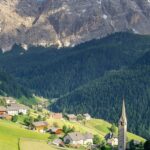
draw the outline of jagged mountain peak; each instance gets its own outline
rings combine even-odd
[[[150,22],[150,4],[149,0],[83,0],[85,1],[77,0],[15,0],[2,0],[0,3],[1,10],[0,13],[1,17],[0,24],[0,47],[3,51],[10,50],[15,43],[22,44],[25,49],[30,45],[40,45],[45,46],[56,45],[60,47],[65,46],[73,46],[79,43],[87,41],[92,39],[99,38],[103,37],[114,32],[125,31],[129,30],[139,34],[150,34],[150,30],[149,26]]]

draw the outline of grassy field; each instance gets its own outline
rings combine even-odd
[[[50,125],[53,125],[54,122],[58,124],[60,128],[61,127],[64,125],[71,126],[69,127],[74,127],[76,131],[79,131],[83,133],[87,132],[91,132],[90,133],[99,135],[102,138],[104,138],[105,135],[110,132],[109,128],[111,127],[111,124],[103,120],[99,119],[91,119],[90,121],[86,121],[85,124],[82,122],[71,122],[64,119],[60,120],[56,119],[48,119],[50,120],[46,120],[48,121]],[[129,140],[134,139],[140,141],[146,141],[141,137],[131,133],[128,133],[128,138]]]
[[[50,135],[49,134],[40,134],[33,131],[28,130],[24,129],[24,127],[21,125],[3,120],[0,120],[0,150],[18,150],[19,142],[18,142],[20,138],[29,138],[29,139],[33,139],[33,140],[47,140]],[[49,122],[50,125],[53,126],[54,123],[57,123],[59,125],[59,127],[62,127],[63,125],[66,125],[71,127],[74,127],[76,131],[80,131],[80,132],[85,133],[85,132],[89,132],[93,134],[96,134],[99,135],[101,138],[104,138],[104,136],[111,131],[109,131],[109,128],[111,127],[111,124],[103,120],[100,119],[91,119],[90,121],[87,121],[83,123],[83,122],[71,122],[64,119],[60,120],[59,119],[49,119],[46,121]],[[21,147],[23,148],[21,150],[30,150],[30,148],[32,148],[32,150],[36,149],[36,150],[38,150],[38,148],[35,148],[37,146],[37,147],[42,147],[42,150],[46,150],[50,148],[50,150],[60,150],[57,148],[56,147],[51,147],[50,146],[46,144],[46,142],[41,143],[40,141],[38,142],[39,144],[36,144],[36,142],[31,140],[31,141],[21,141]],[[136,135],[130,133],[128,133],[128,139],[134,139],[139,141],[144,141],[144,139]],[[23,122],[21,121],[21,118],[19,119],[19,122]],[[27,146],[23,146],[23,145],[27,145]],[[28,146],[29,148],[27,149],[27,146]],[[68,149],[71,150],[71,149]]]
[[[25,140],[21,140],[20,143],[20,150],[42,150],[40,149],[45,150],[57,150],[57,149],[50,146],[45,142],[43,141],[44,142],[40,141]]]
[[[19,138],[29,138],[41,140],[45,140],[47,139],[49,135],[47,134],[39,134],[35,132],[24,129],[19,125],[17,125],[17,124],[2,120],[0,120],[0,150],[18,150],[18,144]]]
[[[76,150],[72,148],[60,148],[53,145],[49,145],[45,142],[43,141],[39,141],[26,139],[22,139],[20,142],[20,150]],[[80,149],[77,150],[86,150],[82,148]]]

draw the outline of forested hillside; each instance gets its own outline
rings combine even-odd
[[[80,112],[89,112],[95,117],[100,117],[109,121],[114,121],[117,123],[121,106],[123,95],[126,100],[129,124],[129,130],[144,136],[145,137],[150,137],[150,128],[149,130],[150,123],[149,119],[150,111],[148,107],[150,102],[150,69],[148,59],[149,61],[150,41],[150,36],[142,36],[129,33],[117,33],[100,40],[95,40],[77,46],[73,48],[68,48],[58,49],[54,48],[32,47],[27,51],[25,51],[19,46],[14,46],[12,51],[0,54],[0,67],[2,68],[14,77],[23,87],[31,90],[31,92],[48,98],[58,98],[59,100],[50,107],[55,111]]]
[[[26,52],[19,46],[14,46],[12,51],[0,55],[0,66],[14,76],[21,84],[30,89],[35,93],[42,96],[50,98],[55,97],[57,98],[65,94],[70,92],[76,88],[82,85],[103,75],[106,71],[113,70],[117,70],[123,67],[133,63],[137,58],[145,53],[149,49],[150,45],[150,36],[141,36],[128,33],[117,33],[106,38],[99,40],[94,40],[90,42],[85,43],[73,48],[59,49],[52,48],[32,47]]]
[[[0,96],[10,96],[20,100],[22,102],[26,104],[31,104],[35,102],[34,98],[32,96],[31,92],[28,92],[30,91],[24,88],[16,82],[16,80],[14,79],[6,73],[5,73],[1,71],[0,72]]]
[[[75,112],[82,113],[88,112],[97,117],[103,118],[110,121],[114,121],[117,123],[119,116],[119,114],[123,97],[125,97],[126,104],[127,110],[128,121],[128,126],[130,131],[138,134],[148,138],[150,137],[150,120],[149,118],[150,112],[150,61],[149,56],[150,52],[148,52],[141,58],[132,66],[128,68],[117,71],[111,71],[107,73],[102,77],[93,81],[88,84],[81,87],[72,92],[68,95],[61,98],[51,107],[55,110],[60,111],[66,111],[71,113]]]

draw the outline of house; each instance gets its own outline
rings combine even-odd
[[[142,142],[135,140],[133,140],[133,144],[136,145],[138,145]]]
[[[2,106],[0,106],[0,115],[2,115],[6,114],[7,110],[6,107]]]
[[[140,141],[135,140],[131,140],[131,141],[127,143],[127,149],[132,149],[133,144],[136,150],[136,146],[138,150],[138,148],[141,143]]]
[[[11,116],[7,114],[5,114],[4,119],[10,121],[12,120],[12,116]]]
[[[106,134],[105,138],[106,142],[108,139],[112,139],[113,137],[113,133],[109,132],[111,133]]]
[[[18,115],[19,113],[23,113],[21,114],[26,115],[28,110],[30,109],[26,106],[21,104],[11,104],[11,105],[7,107],[7,111],[8,115],[15,116],[13,115]]]
[[[4,97],[5,100],[7,105],[16,104],[16,100],[14,98],[10,97]]]
[[[48,123],[44,121],[37,121],[39,122],[35,122],[31,125],[33,125],[33,130],[36,130],[38,132],[44,133],[46,128],[48,128]]]
[[[62,129],[54,127],[53,127],[49,129],[50,133],[53,134],[61,134],[62,133]]]
[[[114,136],[114,134],[113,133],[109,133],[105,136],[105,140],[108,142],[106,143],[112,146],[117,146],[118,144],[118,138]]]
[[[8,115],[14,116],[19,114],[18,111],[19,110],[14,107],[10,106],[8,108],[7,106],[7,111]]]
[[[107,140],[107,144],[108,144],[112,146],[118,146],[118,138],[117,137],[113,137],[113,138]]]
[[[74,132],[70,133],[66,136],[64,137],[64,141],[66,144],[79,145],[85,145],[91,143],[89,144],[93,144],[93,135],[89,133],[83,134],[82,134],[79,132]]]
[[[73,122],[77,121],[77,116],[76,116],[73,114],[68,114],[67,117],[69,121],[73,121]]]
[[[84,116],[86,120],[91,120],[91,116],[87,113],[82,115]]]
[[[85,133],[84,136],[84,143],[85,145],[89,144],[93,144],[93,137],[94,139],[93,134],[89,133]]]
[[[4,115],[0,115],[0,118],[3,119],[10,121],[12,120],[12,116],[11,116],[7,114],[2,114]]]
[[[84,136],[79,132],[73,132],[71,133],[70,133],[66,136],[64,138],[64,143],[68,144],[79,145],[77,144],[82,145],[83,145],[84,140]]]
[[[62,119],[63,117],[62,113],[51,113],[49,117],[55,119]]]

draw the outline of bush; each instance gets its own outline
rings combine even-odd
[[[112,133],[116,133],[117,131],[117,129],[114,123],[113,123],[110,129],[110,130]]]
[[[34,121],[34,118],[32,117],[28,117],[24,119],[24,122],[26,126],[31,126]]]
[[[79,114],[78,116],[77,114],[77,120],[79,121],[84,119],[83,115]]]
[[[95,144],[99,145],[101,142],[101,140],[99,136],[98,135],[94,135],[93,142]]]
[[[12,117],[12,122],[17,122],[18,118],[18,116],[16,115]]]
[[[74,132],[75,130],[75,128],[74,127],[70,128],[72,127],[67,127],[65,124],[62,129],[62,130],[64,133],[66,135],[71,132]]]

